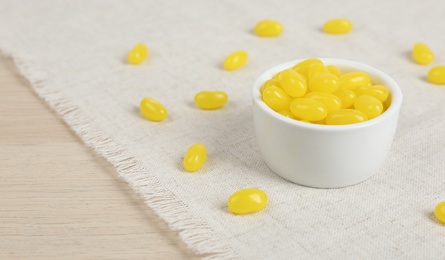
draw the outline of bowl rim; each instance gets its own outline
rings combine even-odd
[[[377,78],[387,87],[391,94],[391,103],[387,110],[380,115],[372,119],[360,123],[344,125],[322,125],[303,122],[285,117],[272,109],[265,104],[262,99],[260,90],[265,81],[272,78],[276,73],[285,69],[293,67],[298,63],[308,59],[307,57],[306,59],[299,59],[286,62],[273,66],[262,73],[255,81],[253,89],[253,98],[254,104],[258,105],[265,113],[287,124],[310,129],[322,131],[342,131],[362,128],[374,125],[386,120],[399,112],[402,102],[402,93],[398,84],[389,76],[387,74],[376,68],[366,64],[350,60],[333,58],[319,58],[324,64],[331,65],[349,67],[368,73],[372,77]]]

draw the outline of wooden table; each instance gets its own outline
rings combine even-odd
[[[198,259],[179,239],[177,232],[170,231],[165,223],[135,195],[126,183],[119,179],[113,167],[83,144],[71,130],[34,92],[25,78],[19,74],[12,61],[4,57],[0,57],[0,259],[131,259]]]

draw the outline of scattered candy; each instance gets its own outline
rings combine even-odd
[[[143,98],[140,104],[140,109],[144,116],[148,119],[154,121],[161,121],[165,119],[167,117],[168,113],[166,108],[156,100],[150,97],[147,97]]]
[[[183,164],[185,169],[190,172],[194,172],[198,170],[202,167],[206,160],[207,156],[207,152],[206,147],[202,144],[200,143],[196,143],[189,148],[184,157],[184,159]]]
[[[225,60],[224,61],[223,65],[226,70],[234,70],[239,68],[245,64],[247,62],[248,56],[247,52],[243,51],[244,50],[240,50],[235,52],[234,52],[227,56]]]
[[[272,20],[263,20],[259,22],[256,25],[254,30],[257,35],[261,36],[270,37],[277,36],[281,34],[283,30],[283,26],[278,21]]]
[[[307,59],[297,64],[291,69],[286,69],[275,74],[272,79],[267,80],[261,88],[262,100],[273,110],[286,117],[300,121],[319,124],[337,125],[359,123],[376,117],[383,113],[389,106],[391,101],[389,97],[388,89],[382,85],[373,85],[370,75],[362,71],[355,71],[343,74],[338,67],[331,65],[325,66],[321,60],[317,59]],[[305,79],[311,79],[308,83]]]
[[[148,49],[145,44],[141,43],[139,43],[129,52],[128,57],[127,56],[129,62],[132,64],[139,64],[143,62],[146,58],[148,55]]]
[[[227,94],[225,92],[221,91],[202,91],[198,93],[197,93],[194,98],[194,102],[201,108],[206,110],[217,109],[221,107],[227,102],[228,98]]]
[[[426,65],[431,63],[434,59],[434,55],[433,53],[426,44],[420,42],[415,44],[412,50],[413,59],[419,64]]]
[[[240,190],[232,194],[229,198],[227,203],[229,210],[236,214],[244,214],[256,212],[261,210],[267,205],[268,199],[266,194],[261,190],[253,188],[246,189]]]
[[[351,22],[349,20],[341,18],[337,19],[333,19],[328,21],[324,24],[323,29],[326,33],[335,34],[344,34],[349,32],[352,28],[353,27]]]
[[[438,219],[445,224],[445,201],[440,203],[435,207],[435,212],[434,210],[435,215],[437,218]]]
[[[435,66],[437,67],[433,67],[428,73],[428,75],[427,77],[430,82],[437,84],[445,84],[445,66]]]

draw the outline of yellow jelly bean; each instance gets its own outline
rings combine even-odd
[[[199,143],[196,143],[189,148],[184,157],[184,159],[183,163],[184,167],[187,171],[192,172],[199,170],[202,167],[206,160],[207,156],[207,152],[206,148],[203,144]]]
[[[357,86],[364,85],[370,85],[371,81],[370,77],[367,73],[358,71],[360,72],[353,72],[347,73],[343,75],[339,78],[340,84],[339,88],[342,89],[354,90]]]
[[[329,113],[333,112],[342,108],[341,100],[338,97],[330,93],[320,92],[311,92],[306,95],[305,98],[310,98],[315,100],[325,105]]]
[[[140,109],[144,116],[148,119],[154,121],[161,121],[165,119],[167,117],[168,113],[166,108],[156,100],[150,97],[147,97],[143,98],[140,104]]]
[[[280,81],[282,72],[281,70],[280,72],[276,73],[273,78],[274,79],[278,81]]]
[[[428,76],[427,75],[429,81],[436,84],[445,84],[445,66],[437,66],[435,67],[434,67],[429,71]]]
[[[341,77],[342,74],[339,68],[334,65],[328,65],[327,68],[331,74],[333,74],[337,76],[338,78]]]
[[[283,30],[283,28],[282,24],[277,21],[273,20],[263,20],[259,22],[258,22],[255,27],[254,29],[256,34],[260,36],[270,37],[273,36],[277,36],[281,34]]]
[[[363,113],[360,111],[352,109],[341,109],[329,114],[326,118],[326,124],[329,125],[342,125],[359,123],[368,120],[367,116]]]
[[[195,102],[200,108],[208,110],[215,109],[222,107],[227,101],[228,97],[226,93],[222,91],[201,91],[195,95],[194,100]]]
[[[291,69],[287,69],[283,71],[282,70],[280,81],[281,88],[290,96],[293,97],[299,97],[303,96],[306,92],[307,90],[307,86],[306,82],[298,73]]]
[[[224,61],[223,65],[226,70],[233,70],[237,69],[245,64],[248,58],[248,53],[242,50],[238,50],[240,51],[236,51],[227,56],[225,60]]]
[[[260,90],[261,93],[263,93],[265,89],[272,86],[281,87],[279,81],[274,79],[270,79],[266,81],[263,85]]]
[[[341,101],[342,107],[343,109],[351,107],[354,103],[356,98],[356,93],[350,90],[340,89],[337,90],[332,93],[332,94],[338,97]]]
[[[431,63],[434,59],[434,54],[426,44],[420,42],[415,44],[412,50],[412,55],[414,60],[419,64],[426,65]]]
[[[229,209],[235,214],[244,214],[256,212],[261,210],[267,205],[268,199],[267,195],[261,190],[253,188],[249,188],[247,189],[239,190],[231,195],[228,200],[227,204]]]
[[[297,64],[293,67],[292,68],[293,70],[302,75],[307,77],[308,75],[309,68],[311,65],[317,63],[322,64],[324,63],[320,60],[315,58],[311,58],[303,61]]]
[[[354,108],[357,110],[362,112],[370,119],[374,118],[380,115],[383,111],[383,104],[376,98],[372,96],[364,95],[360,95],[362,96],[357,97],[354,103]]]
[[[372,86],[357,86],[354,90],[354,92],[358,95],[356,96],[367,95],[372,96],[376,98],[381,102],[383,102],[387,99],[389,94],[388,90],[385,86],[381,85],[376,85]]]
[[[263,101],[272,109],[276,111],[285,110],[289,109],[290,102],[292,101],[291,97],[286,94],[283,89],[280,88],[275,86],[271,86],[264,90],[262,97]]]
[[[127,56],[129,62],[132,64],[137,64],[141,63],[145,60],[148,55],[148,49],[145,44],[141,43],[139,43],[129,52],[128,57]]]
[[[338,77],[332,74],[319,74],[311,79],[309,83],[309,88],[311,91],[318,92],[326,92],[330,93],[338,89],[339,85],[339,82]]]
[[[337,19],[333,19],[328,21],[324,24],[323,29],[326,33],[335,34],[344,34],[349,32],[352,28],[353,27],[351,22],[349,20],[341,18]]]
[[[278,112],[278,113],[284,116],[292,119],[296,119],[294,115],[289,111],[291,110],[281,110],[279,111]]]
[[[436,217],[442,222],[445,224],[445,201],[440,203],[435,207],[435,208],[434,212]]]
[[[329,71],[324,64],[316,63],[312,64],[311,64],[308,71],[308,79],[309,81],[316,76],[322,74],[327,74],[331,73]]]
[[[327,116],[328,110],[326,106],[322,103],[314,99],[308,98],[296,98],[291,102],[290,106],[290,110],[296,118],[311,121],[318,121],[323,119]]]

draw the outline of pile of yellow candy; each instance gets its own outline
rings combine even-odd
[[[262,99],[270,108],[284,116],[293,119],[309,123],[332,125],[341,125],[359,123],[377,117],[383,112],[386,107],[389,93],[386,87],[382,85],[373,85],[369,74],[359,71],[349,72],[344,74],[334,65],[325,65],[320,59],[307,59],[297,64],[293,67],[279,72],[271,79],[267,80],[263,85],[261,89]]]

